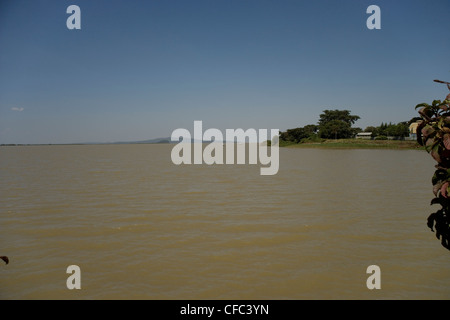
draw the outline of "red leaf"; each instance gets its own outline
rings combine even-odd
[[[425,139],[431,134],[435,132],[435,131],[432,126],[428,125],[426,125],[421,131],[422,134]]]
[[[425,148],[427,152],[431,152],[432,147],[435,145],[435,140],[431,138],[427,139],[426,138],[425,144]]]
[[[437,182],[434,186],[433,184],[433,192],[436,197],[438,196],[437,194],[440,189],[442,186],[444,182],[442,181]]]
[[[445,182],[441,187],[440,191],[441,195],[445,197],[446,198],[448,198],[447,188],[449,187],[449,182]]]
[[[439,163],[441,163],[441,158],[439,152],[439,146],[438,144],[431,150],[430,155]]]
[[[443,141],[444,145],[447,150],[450,150],[450,134],[447,133],[443,135]]]
[[[442,158],[446,158],[446,159],[450,158],[450,150],[443,150],[441,154]]]

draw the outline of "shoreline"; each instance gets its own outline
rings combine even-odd
[[[350,139],[344,139],[330,140],[332,139],[319,142],[315,142],[295,143],[282,141],[279,146],[282,148],[311,148],[334,149],[380,149],[403,150],[426,150],[414,140],[372,140]],[[38,146],[74,146],[87,145],[91,146],[102,145],[148,145],[153,144],[157,145],[166,144],[173,144],[171,143],[132,143],[89,143],[45,144],[1,144],[0,147]]]
[[[415,140],[373,140],[351,139],[338,139],[336,140],[327,140],[320,142],[292,143],[280,144],[280,147],[293,148],[315,148],[338,149],[380,149],[403,150],[424,150],[424,147],[420,146]]]

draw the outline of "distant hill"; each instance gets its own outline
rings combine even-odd
[[[147,140],[136,141],[118,142],[114,142],[111,144],[155,144],[168,143],[172,143],[170,137],[166,137],[164,138],[159,138]]]
[[[59,143],[37,144],[0,144],[0,146],[12,146],[35,145],[100,145],[123,144],[178,144],[180,141],[171,141],[171,137],[165,137],[159,138],[146,140],[132,141],[128,141],[106,142],[92,142],[70,143]],[[199,142],[206,143],[211,143],[212,141],[203,140],[203,141],[196,140],[192,138],[191,143]],[[227,141],[216,141],[220,143],[224,143]]]

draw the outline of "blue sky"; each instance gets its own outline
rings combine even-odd
[[[194,120],[203,120],[203,128],[260,128],[284,130],[317,122],[321,112],[326,109],[347,109],[362,118],[354,125],[363,128],[383,122],[401,122],[416,116],[415,104],[444,98],[448,92],[446,86],[433,83],[433,79],[450,80],[450,37],[448,19],[450,0],[409,1],[321,0],[313,1],[289,0],[150,0],[146,1],[60,0],[0,0],[0,143],[53,143],[98,142],[141,140],[169,136],[176,128],[186,128],[192,132]],[[67,6],[77,4],[81,10],[81,30],[70,30],[66,28]],[[366,8],[373,3],[381,8],[381,30],[368,30]]]

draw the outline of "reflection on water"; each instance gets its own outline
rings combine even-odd
[[[10,257],[10,264],[0,266],[0,299],[108,299],[450,299],[449,255],[426,226],[426,212],[430,212],[430,177],[434,170],[433,163],[426,152],[411,150],[354,150],[280,149],[280,169],[276,176],[260,176],[260,165],[174,165],[170,160],[171,145],[88,145],[84,146],[36,146],[0,148],[0,186],[1,254]],[[82,290],[66,289],[66,268],[73,264],[81,267]],[[382,290],[368,290],[366,268],[375,264],[381,267]]]

